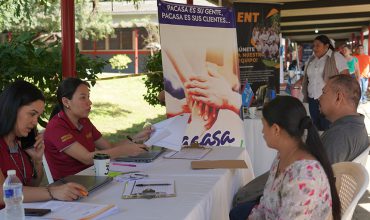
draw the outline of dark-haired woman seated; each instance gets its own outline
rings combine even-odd
[[[83,196],[80,191],[87,191],[84,187],[75,183],[70,183],[59,186],[45,187],[37,187],[40,183],[43,177],[42,157],[44,153],[44,147],[42,133],[37,136],[32,148],[24,150],[19,138],[25,137],[37,126],[38,118],[44,110],[45,99],[41,91],[31,84],[24,81],[15,81],[0,94],[0,184],[1,189],[3,185],[4,181],[7,176],[7,170],[16,170],[16,174],[23,184],[24,202],[32,202],[43,201],[52,199],[65,200],[73,200]],[[0,189],[0,208],[4,206],[3,195],[3,190]]]
[[[287,96],[279,96],[263,107],[263,134],[268,146],[277,150],[278,154],[272,165],[269,177],[264,189],[259,205],[255,206],[248,219],[326,219],[332,215],[335,220],[340,220],[340,201],[335,186],[335,182],[332,169],[327,157],[316,129],[302,104],[298,99]],[[305,130],[307,130],[307,138],[305,143],[301,140]]]
[[[60,83],[57,92],[58,105],[54,110],[51,116],[44,135],[45,141],[45,153],[53,178],[57,180],[66,176],[80,172],[93,164],[93,157],[95,153],[102,153],[109,154],[112,159],[124,155],[134,156],[147,150],[145,144],[137,144],[137,142],[145,140],[148,138],[151,132],[151,127],[144,128],[144,130],[133,136],[131,140],[126,139],[118,143],[113,144],[106,140],[90,121],[88,117],[90,112],[92,103],[90,100],[90,91],[88,83],[77,78],[67,78]]]

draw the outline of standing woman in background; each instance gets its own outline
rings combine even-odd
[[[310,58],[305,66],[304,77],[300,80],[296,82],[295,86],[302,86],[302,91],[304,98],[303,102],[308,102],[309,106],[310,115],[312,118],[314,125],[320,130],[327,130],[330,123],[324,116],[320,114],[319,106],[319,102],[318,100],[322,93],[322,90],[329,78],[334,75],[341,74],[349,74],[347,62],[344,58],[340,53],[336,52],[329,38],[325,35],[319,35],[314,39],[313,46],[313,50],[314,54]]]
[[[43,177],[42,157],[44,153],[43,134],[37,134],[32,148],[24,149],[19,139],[22,137],[27,137],[30,132],[35,129],[38,123],[38,119],[44,110],[45,99],[41,91],[31,84],[24,81],[15,81],[0,94],[0,188],[0,208],[2,208],[4,203],[2,186],[7,175],[7,170],[16,170],[16,174],[23,184],[24,202],[33,202],[44,201],[52,199],[65,200],[73,200],[83,196],[80,191],[87,191],[84,187],[75,183],[68,183],[60,186],[38,187]]]
[[[88,83],[78,78],[67,78],[61,82],[58,88],[57,93],[58,104],[51,115],[50,120],[45,130],[44,138],[45,140],[45,153],[53,178],[57,180],[69,175],[75,174],[93,165],[93,158],[95,153],[102,153],[110,155],[111,159],[121,156],[135,156],[148,150],[144,144],[137,144],[137,142],[148,139],[151,132],[151,127],[147,127],[142,131],[130,138],[114,144],[105,139],[102,135],[91,122],[88,117],[91,110],[92,103],[90,100],[90,91]]]

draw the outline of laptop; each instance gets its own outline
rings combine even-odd
[[[153,147],[147,152],[145,152],[135,156],[127,156],[115,158],[116,161],[124,162],[128,162],[145,163],[149,163],[153,161],[158,157],[164,152],[165,152],[165,148],[161,147]]]
[[[70,182],[74,182],[79,184],[85,187],[89,193],[105,185],[113,180],[113,178],[112,177],[102,176],[95,176],[77,175],[72,175],[65,177],[49,185],[52,185],[50,186],[61,185]]]

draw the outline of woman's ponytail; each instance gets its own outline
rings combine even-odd
[[[306,116],[306,117],[302,119],[301,124],[305,124],[305,128],[307,129],[307,136],[304,148],[310,153],[319,161],[323,168],[328,178],[331,193],[332,201],[332,212],[334,220],[340,220],[341,218],[340,214],[341,214],[340,200],[336,189],[335,180],[334,174],[326,152],[322,143],[316,127],[314,126],[312,121],[310,117]]]

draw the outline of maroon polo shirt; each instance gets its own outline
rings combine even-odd
[[[72,144],[76,142],[80,143],[83,146],[90,152],[95,152],[95,146],[94,142],[99,139],[102,135],[95,127],[88,118],[79,119],[80,128],[76,128],[63,111],[61,111],[53,117],[48,123],[44,133],[45,155],[51,172],[54,179],[57,180],[66,176],[78,173],[91,165],[86,165],[64,153],[64,150],[68,148]]]
[[[23,185],[29,186],[31,182],[33,173],[33,170],[31,162],[29,159],[28,155],[21,149],[17,150],[19,151],[11,154],[8,147],[3,138],[0,138],[0,168],[2,173],[5,179],[7,176],[7,170],[12,170],[10,169],[16,170],[16,174],[18,178],[22,181]],[[26,177],[24,179],[24,172],[23,168],[22,159],[23,156],[23,160],[26,173]],[[4,209],[5,205],[0,205],[0,209]],[[13,160],[11,157],[12,154]]]
[[[32,165],[30,160],[26,152],[21,149],[18,149],[18,152],[14,153],[10,153],[9,149],[3,138],[0,138],[0,168],[2,173],[5,178],[7,177],[7,170],[11,169],[16,170],[16,174],[18,178],[22,181],[23,185],[30,185],[32,179],[33,171]],[[24,178],[24,172],[23,168],[25,168],[26,174]],[[22,157],[23,159],[23,164],[22,161]],[[24,162],[24,167],[23,165]]]

